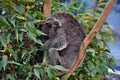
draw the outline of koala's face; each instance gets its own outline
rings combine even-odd
[[[59,21],[57,19],[53,18],[49,18],[43,23],[42,27],[42,31],[46,34],[47,34],[49,38],[53,38],[56,37],[57,31],[59,28],[60,30],[60,25],[61,25]]]

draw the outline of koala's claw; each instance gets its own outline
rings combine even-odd
[[[56,25],[61,26],[61,24],[59,20],[55,18],[48,18],[46,21],[46,23],[51,23],[52,25]]]

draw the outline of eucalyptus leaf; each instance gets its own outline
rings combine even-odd
[[[7,51],[11,54],[13,55],[14,54],[14,50],[10,48],[7,48]]]
[[[52,68],[48,67],[47,70],[48,75],[51,80],[56,80],[56,76],[54,70]]]
[[[5,69],[8,63],[8,59],[7,55],[3,55],[2,58],[2,66],[5,72]]]
[[[18,36],[19,38],[18,39],[22,42],[24,37],[24,33],[20,33]]]
[[[29,31],[36,36],[37,36],[38,32],[37,34],[37,29],[36,29],[34,24],[30,22],[29,22],[23,26]]]
[[[4,46],[6,46],[6,39],[4,37],[0,35],[0,43]]]
[[[14,76],[10,74],[7,74],[6,78],[8,79],[6,80],[15,80]]]
[[[18,43],[19,36],[18,38],[19,34],[17,29],[15,33],[16,33],[16,39]]]
[[[40,73],[38,68],[34,68],[34,71],[33,69],[35,76],[36,74],[36,78],[37,76],[40,80]]]
[[[22,14],[26,11],[25,10],[23,5],[15,5],[17,6],[13,6],[14,10],[20,14]]]
[[[0,16],[0,24],[4,25],[8,27],[10,27],[10,25],[6,19],[2,16]]]
[[[56,69],[61,71],[65,71],[69,70],[59,65],[54,65],[56,66],[52,66]]]
[[[47,68],[47,72],[49,77],[50,77],[51,80],[53,76],[53,74],[51,73],[51,69],[49,68]]]
[[[14,61],[8,61],[9,64],[14,64],[20,66],[21,64]]]
[[[19,15],[16,16],[18,19],[25,20],[27,19],[23,16]]]

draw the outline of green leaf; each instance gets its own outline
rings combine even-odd
[[[63,75],[65,76],[62,76],[61,80],[65,80],[66,79],[68,75]]]
[[[28,78],[27,76],[26,80],[31,80],[29,79],[32,75],[32,72],[29,72],[28,74]]]
[[[8,61],[9,64],[14,64],[20,66],[21,64],[14,61]]]
[[[53,75],[51,70],[48,66],[47,71],[48,75],[51,80],[53,76]]]
[[[5,38],[2,38],[4,37],[0,35],[0,41],[3,46],[6,46],[7,42],[6,42]]]
[[[42,77],[46,77],[46,73],[44,68],[40,68],[40,74]]]
[[[34,41],[39,44],[42,45],[43,45],[42,41],[38,39],[35,39]]]
[[[46,35],[46,34],[39,30],[37,30],[38,36],[42,35]]]
[[[10,32],[7,36],[7,38],[6,42],[9,43],[11,38],[11,34]]]
[[[41,45],[43,45],[42,41],[37,39],[36,39],[35,35],[30,32],[29,31],[28,35],[31,40],[35,41],[35,43],[37,43]]]
[[[19,38],[18,35],[19,37],[18,31],[17,29],[15,33],[16,35],[16,37],[17,43]]]
[[[10,48],[7,48],[7,51],[11,54],[13,55],[14,54],[14,50]]]
[[[3,55],[2,58],[2,66],[5,72],[5,69],[8,63],[8,59],[7,55]]]
[[[7,21],[3,16],[0,16],[0,24],[7,26],[11,26],[10,25]]]
[[[90,54],[94,57],[95,55],[95,49],[90,48],[85,51]]]
[[[30,22],[34,23],[38,23],[42,20],[37,20],[37,19],[33,21]]]
[[[92,68],[91,75],[92,77],[96,77],[95,76],[97,72],[95,68],[93,70]]]
[[[103,6],[107,5],[105,4],[107,3],[104,2],[100,3],[97,5],[98,7]]]
[[[27,30],[23,29],[18,29],[23,32],[27,32]]]
[[[40,68],[42,66],[38,64],[37,64],[33,66],[36,68]]]
[[[19,36],[18,36],[20,41],[22,42],[24,37],[24,34],[22,33],[20,33]]]
[[[50,79],[52,80],[56,80],[56,76],[54,71],[55,70],[49,67],[47,69],[47,73]]]
[[[2,62],[0,60],[0,72],[2,69]]]
[[[26,18],[20,15],[16,15],[17,18],[22,20],[26,20]]]
[[[65,67],[58,65],[54,65],[56,66],[52,66],[56,69],[62,71],[67,71],[69,69],[63,68]]]
[[[36,29],[34,24],[30,22],[26,23],[24,25],[25,28],[33,34],[34,34],[35,38],[38,34],[37,31],[37,29]]]
[[[104,48],[104,44],[101,40],[100,42],[99,40],[98,45],[100,48]]]
[[[14,16],[13,18],[9,20],[11,24],[15,27],[15,21]]]
[[[99,7],[98,10],[102,12],[103,10],[104,9]]]
[[[95,49],[89,48],[91,49],[87,49],[86,52],[90,52],[95,53]]]
[[[102,35],[100,35],[99,31],[96,35],[97,40],[98,39],[102,39]]]
[[[38,68],[34,68],[34,73],[36,76],[37,77],[40,79],[40,73]]]
[[[27,50],[24,50],[22,53],[21,59],[23,59],[26,54],[27,54]]]
[[[93,63],[91,62],[93,61],[88,61],[87,64],[89,65],[87,65],[90,70],[94,69],[95,67]]]
[[[25,12],[24,6],[22,5],[16,5],[18,6],[13,6],[14,10],[20,14],[24,14]]]
[[[10,74],[7,74],[7,78],[6,76],[7,80],[15,80],[14,76]]]

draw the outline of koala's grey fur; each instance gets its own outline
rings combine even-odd
[[[52,16],[45,20],[45,21],[42,25],[41,23],[41,28],[43,29],[41,29],[46,35],[47,33],[48,39],[44,38],[45,41],[44,46],[47,50],[48,48],[49,54],[49,58],[48,56],[47,60],[50,65],[60,65],[64,67],[69,69],[70,68],[72,67],[78,55],[79,48],[82,42],[85,37],[85,35],[84,31],[77,20],[70,14],[66,13],[59,13],[52,15]]]

